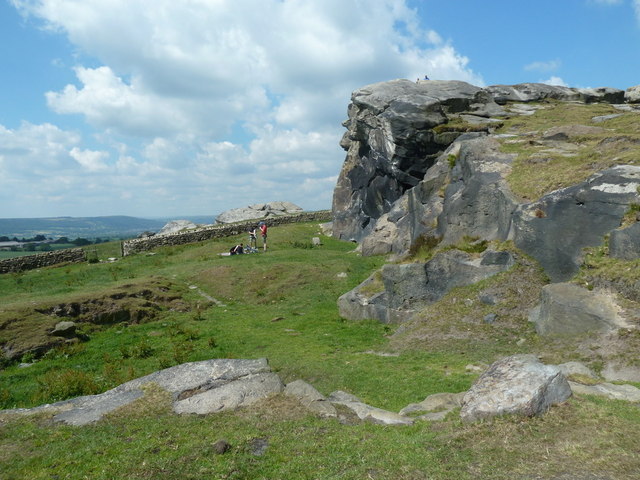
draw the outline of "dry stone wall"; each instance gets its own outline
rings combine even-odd
[[[84,250],[80,248],[73,248],[41,253],[37,254],[11,258],[0,261],[0,274],[18,272],[40,268],[63,263],[78,263],[86,261],[86,255]]]
[[[173,246],[204,241],[212,239],[242,234],[248,231],[251,226],[255,226],[259,219],[249,221],[225,225],[215,225],[187,231],[161,235],[156,235],[148,238],[134,239],[123,242],[123,255],[125,256],[146,251],[163,246]],[[271,217],[265,220],[269,227],[293,223],[308,222],[312,221],[325,222],[331,220],[331,213],[328,209],[327,211],[307,212],[291,215],[286,215],[275,217]]]

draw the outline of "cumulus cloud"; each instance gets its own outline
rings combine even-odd
[[[105,162],[109,156],[109,152],[100,151],[82,150],[75,146],[69,153],[71,157],[75,160],[85,169],[90,172],[95,172],[104,171],[108,168]]]
[[[483,86],[483,78],[470,68],[470,61],[436,32],[422,30],[405,0],[371,0],[364,9],[360,0],[212,0],[137,0],[9,0],[21,13],[41,21],[45,30],[66,36],[75,49],[92,62],[74,66],[77,81],[59,90],[46,92],[47,105],[55,113],[79,115],[99,133],[90,147],[77,137],[72,145],[65,145],[63,157],[73,164],[68,175],[102,175],[101,186],[111,182],[115,193],[104,208],[127,208],[121,213],[174,208],[186,212],[212,212],[245,204],[277,199],[296,201],[306,208],[328,208],[335,178],[345,155],[338,145],[351,91],[364,85],[394,78],[417,78],[426,74],[435,79],[457,79]],[[155,195],[155,202],[144,199]]]

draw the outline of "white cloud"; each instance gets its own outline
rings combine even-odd
[[[590,3],[592,3],[604,5],[608,6],[621,4],[625,0],[590,0]]]
[[[85,169],[90,172],[95,172],[107,170],[107,166],[105,163],[109,156],[108,152],[100,151],[81,150],[77,147],[75,147],[69,152],[71,157],[75,160]]]
[[[429,43],[436,45],[443,43],[443,41],[439,34],[435,31],[430,29],[427,33],[426,37]]]
[[[540,83],[549,84],[547,85],[561,86],[568,87],[568,86],[564,81],[563,79],[557,76],[551,76],[549,79],[545,80],[540,80]]]
[[[553,60],[547,61],[538,61],[525,65],[524,69],[528,71],[532,71],[547,72],[556,71],[561,65],[561,61],[557,59]]]
[[[633,6],[636,16],[636,17],[638,20],[639,23],[640,21],[640,0],[633,0]]]
[[[151,215],[162,208],[188,212],[215,211],[276,198],[300,202],[305,208],[329,208],[332,186],[329,180],[337,175],[345,155],[338,145],[351,91],[367,84],[401,77],[413,79],[427,74],[433,79],[457,79],[483,86],[483,78],[470,69],[469,60],[436,32],[422,30],[405,0],[371,0],[364,9],[361,0],[186,0],[179,2],[172,0],[10,0],[22,13],[42,20],[47,30],[66,35],[73,46],[93,63],[75,66],[77,82],[46,94],[48,105],[55,113],[80,115],[99,132],[90,148],[77,136],[74,143],[62,145],[58,154],[71,164],[68,181],[78,186],[85,175],[102,175],[97,194],[86,191],[85,208],[123,209],[106,213],[142,213],[146,207]],[[114,193],[102,207],[103,193],[110,187]]]

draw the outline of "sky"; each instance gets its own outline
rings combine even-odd
[[[400,78],[414,79],[427,75],[432,79],[465,81],[478,86],[539,82],[577,87],[607,86],[623,89],[640,84],[640,0],[17,0],[0,0],[0,218],[127,215],[142,217],[174,217],[217,214],[227,209],[274,201],[290,201],[308,210],[328,209],[345,153],[339,146],[351,93],[364,85]]]

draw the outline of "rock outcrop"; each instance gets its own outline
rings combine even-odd
[[[454,81],[413,82],[406,80],[396,80],[367,86],[355,91],[352,96],[348,112],[348,119],[344,124],[348,129],[340,144],[348,152],[333,197],[334,235],[339,238],[360,240],[373,229],[376,220],[391,210],[392,205],[409,189],[419,184],[438,157],[462,132],[433,129],[450,121],[448,116],[465,112],[477,117],[501,116],[505,113],[488,92],[464,82]]]
[[[231,209],[224,212],[217,216],[215,223],[222,224],[241,222],[251,220],[258,220],[276,216],[298,213],[303,212],[302,208],[290,202],[284,202],[278,201],[261,204],[256,204],[245,207]]]
[[[450,250],[438,254],[426,263],[394,264],[387,264],[379,271],[375,273],[353,290],[341,296],[338,300],[340,316],[351,320],[376,319],[384,323],[397,323],[405,320],[418,310],[440,299],[453,288],[472,284],[506,270],[516,263],[510,252],[487,250],[477,257],[459,250]]]
[[[553,282],[565,281],[577,273],[584,248],[602,244],[606,235],[619,227],[622,219],[631,204],[638,201],[640,166],[620,165],[602,170],[576,185],[551,192],[534,201],[519,198],[511,191],[508,181],[516,155],[503,152],[501,141],[510,135],[492,135],[495,125],[507,116],[528,115],[543,107],[530,103],[550,100],[570,102],[619,104],[632,99],[631,93],[609,88],[581,89],[539,84],[499,85],[483,89],[461,82],[444,82],[395,80],[364,87],[353,92],[342,145],[348,152],[334,192],[333,209],[333,236],[359,241],[364,255],[392,253],[397,257],[406,256],[411,247],[426,239],[446,245],[456,244],[464,235],[487,240],[513,240],[516,246],[539,261]],[[547,129],[536,142],[558,155],[575,156],[580,138],[606,134],[605,127],[588,125],[569,125]],[[623,234],[635,234],[632,228]],[[607,149],[606,141],[598,148]]]

